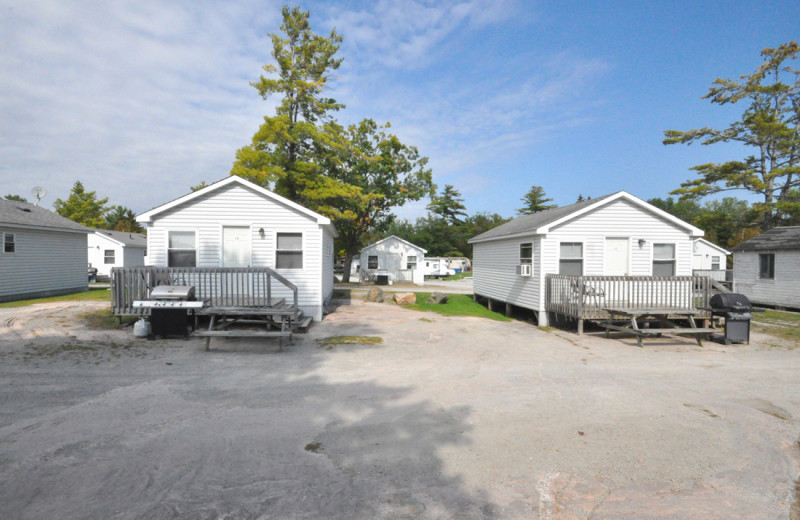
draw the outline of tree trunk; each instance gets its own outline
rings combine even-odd
[[[346,254],[345,258],[343,275],[342,276],[342,283],[349,283],[353,256],[349,254]]]

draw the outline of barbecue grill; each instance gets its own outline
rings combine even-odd
[[[194,286],[183,286],[161,285],[152,289],[148,300],[133,301],[133,308],[150,308],[151,335],[172,336],[180,336],[187,337],[187,327],[186,323],[189,309],[193,312],[206,304],[202,301],[196,301]]]
[[[711,311],[712,316],[725,317],[724,334],[724,341],[726,345],[744,342],[749,344],[750,328],[750,322],[753,312],[760,312],[763,310],[753,308],[748,298],[744,294],[738,293],[720,293],[713,296],[710,300],[710,306],[703,309]]]

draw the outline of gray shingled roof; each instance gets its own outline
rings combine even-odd
[[[139,233],[135,233],[115,231],[97,229],[93,229],[94,232],[100,235],[104,235],[123,244],[123,245],[128,246],[146,247],[147,240],[145,235]]]
[[[748,240],[730,249],[735,252],[771,250],[793,250],[800,249],[800,226],[792,226],[790,227],[777,227],[770,230]]]
[[[12,201],[0,198],[0,225],[17,226],[28,226],[41,228],[67,230],[87,233],[92,230],[61,216],[51,211],[30,203]]]
[[[556,221],[569,215],[572,213],[610,197],[620,192],[615,192],[604,196],[582,201],[577,203],[540,212],[528,215],[524,215],[470,239],[470,242],[474,241],[500,237],[522,233],[529,231],[532,232],[536,229]]]

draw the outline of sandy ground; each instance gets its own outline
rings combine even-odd
[[[91,332],[75,316],[103,303],[51,304],[0,311],[0,519],[375,519],[379,518],[466,519],[799,519],[800,349],[757,335],[750,346],[697,345],[691,340],[651,338],[641,350],[632,338],[612,339],[539,329],[527,323],[444,317],[383,304],[346,302],[279,354],[275,344],[215,339],[212,352],[205,352],[203,340],[136,340],[129,331]],[[380,336],[383,345],[319,347],[317,339],[339,335]]]

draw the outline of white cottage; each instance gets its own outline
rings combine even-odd
[[[53,212],[29,203],[0,199],[0,301],[9,301],[85,291],[88,287],[86,250],[88,229]]]
[[[368,281],[375,272],[382,271],[390,273],[398,281],[408,281],[420,285],[424,284],[424,263],[426,250],[396,236],[392,235],[363,248],[360,257],[360,272],[362,281]]]
[[[298,304],[304,314],[319,322],[322,318],[323,307],[332,298],[334,279],[334,240],[336,232],[329,219],[298,204],[237,176],[231,176],[204,188],[157,207],[138,216],[136,220],[147,225],[147,265],[177,267],[270,267],[298,287]],[[273,294],[279,297],[291,296],[281,287],[275,287]]]
[[[98,269],[97,274],[106,277],[110,276],[112,267],[131,267],[144,266],[146,253],[146,235],[139,233],[134,233],[95,229],[88,236],[88,261],[90,266]]]
[[[703,235],[703,231],[624,191],[533,214],[522,216],[471,239],[473,246],[473,278],[475,296],[534,310],[541,326],[548,322],[545,310],[545,276],[549,274],[627,276],[671,276],[692,274],[693,240]]]
[[[727,269],[727,258],[731,253],[727,250],[703,238],[696,238],[693,244],[693,253],[692,268],[696,271],[723,271]]]
[[[732,248],[733,253],[734,291],[745,294],[754,304],[800,309],[800,226],[774,228]]]

